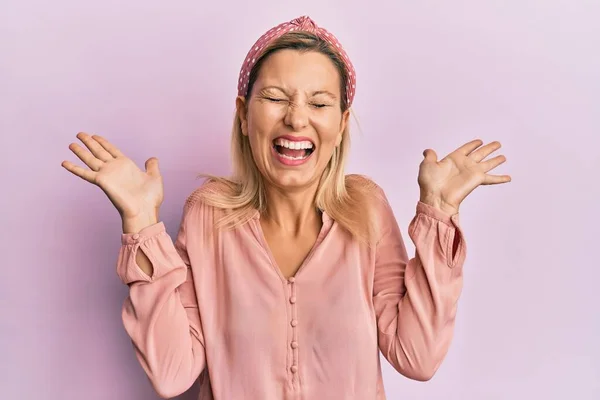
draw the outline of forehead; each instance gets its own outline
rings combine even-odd
[[[258,75],[256,85],[261,86],[278,85],[293,90],[308,90],[312,91],[327,90],[339,94],[340,86],[340,75],[338,69],[329,57],[321,53],[313,51],[305,52],[287,49],[278,51],[267,58],[262,65]]]

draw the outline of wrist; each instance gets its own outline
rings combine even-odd
[[[123,217],[122,221],[122,225],[123,233],[127,234],[132,233],[138,233],[143,229],[147,227],[155,224],[159,222],[158,209],[153,212],[145,212],[141,213],[134,217]]]
[[[420,198],[420,202],[424,203],[441,211],[450,216],[457,214],[459,210],[458,206],[453,206],[449,204],[444,201],[439,197],[434,195],[430,195],[422,194]]]

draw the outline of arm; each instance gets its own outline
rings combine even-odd
[[[377,317],[379,347],[384,356],[398,372],[409,378],[422,381],[429,380],[435,373],[447,354],[453,335],[457,305],[463,282],[462,273],[466,252],[465,240],[458,224],[458,214],[450,216],[435,208],[421,202],[417,204],[416,214],[409,227],[409,235],[416,247],[415,257],[409,260],[401,234],[387,199],[383,195],[382,218],[382,235],[377,247],[374,283],[374,304]]]
[[[138,234],[143,229],[159,222],[158,209],[156,209],[154,214],[145,214],[132,220],[124,219],[122,225],[124,234]],[[137,265],[146,275],[151,276],[153,275],[153,269],[151,261],[148,258],[143,251],[137,251],[136,260]]]
[[[160,222],[146,227],[135,233],[124,233],[117,264],[117,272],[122,281],[129,286],[129,295],[125,301],[122,311],[122,318],[126,332],[130,336],[138,359],[156,392],[163,398],[173,397],[186,391],[194,382],[205,367],[204,341],[191,269],[186,246],[190,220],[198,221],[199,210],[189,197],[185,205],[180,229],[175,244],[166,232],[164,224]],[[135,260],[147,260],[148,264],[138,265]]]

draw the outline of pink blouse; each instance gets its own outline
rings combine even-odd
[[[387,199],[383,195],[379,214],[384,227],[378,245],[370,248],[359,243],[324,212],[322,229],[312,250],[294,277],[286,280],[273,260],[262,233],[258,215],[237,229],[213,233],[213,220],[219,211],[202,203],[198,188],[186,200],[180,229],[174,243],[166,231],[162,221],[134,234],[123,234],[117,269],[118,275],[131,289],[121,312],[124,326],[133,343],[135,352],[153,387],[162,398],[169,398],[185,392],[199,377],[201,381],[198,400],[386,400],[382,379],[379,352],[401,374],[414,380],[429,380],[445,357],[452,339],[466,250],[457,215],[450,216],[419,201],[408,232],[416,248],[416,257],[409,259],[401,233]],[[155,269],[150,278],[135,264],[136,252],[142,249]]]

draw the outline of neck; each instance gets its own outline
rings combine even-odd
[[[301,189],[297,191],[287,191],[277,188],[268,186],[266,189],[266,210],[261,217],[262,221],[270,225],[285,234],[298,235],[317,224],[321,224],[321,217],[320,213],[315,206],[315,200],[317,187],[311,188]]]

